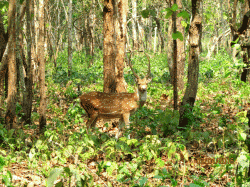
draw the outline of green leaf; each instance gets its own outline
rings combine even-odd
[[[172,34],[172,37],[174,40],[179,39],[182,41],[183,41],[183,37],[181,32],[177,31],[177,32]]]
[[[5,164],[4,157],[0,156],[0,168],[4,166],[5,166]],[[1,168],[0,170],[1,172]]]
[[[150,11],[147,9],[143,10],[141,12],[142,17],[145,18],[149,18]]]
[[[71,172],[69,167],[64,167],[64,169],[65,173],[69,176],[71,176]]]
[[[178,10],[178,5],[177,4],[173,4],[171,8],[172,11],[174,11]]]
[[[231,75],[232,72],[230,71],[226,73],[224,77],[225,78],[226,78],[230,75]]]
[[[156,161],[156,162],[159,167],[163,167],[165,164],[165,163],[161,158],[157,158]]]
[[[42,140],[38,140],[35,145],[37,149],[40,149],[42,146]]]
[[[61,181],[59,182],[54,186],[57,187],[63,187],[63,182]]]
[[[139,181],[140,186],[144,186],[145,185],[147,181],[147,177],[144,177],[140,180]]]
[[[52,187],[53,186],[55,181],[57,178],[64,170],[61,166],[60,168],[56,168],[53,170],[51,172],[48,178],[47,183],[47,187]]]
[[[7,171],[7,174],[2,176],[2,182],[8,187],[12,187],[11,182],[12,184],[11,180],[12,182],[12,175],[10,171]]]
[[[168,11],[165,17],[167,19],[171,17],[173,13],[173,11],[171,10],[169,11]]]
[[[178,13],[177,16],[178,17],[182,17],[184,19],[189,19],[190,16],[188,12],[186,11],[182,11]]]
[[[9,4],[8,1],[0,1],[0,10],[4,9],[4,8],[8,9]]]
[[[238,134],[240,135],[240,140],[245,141],[247,136],[246,133],[242,133]]]
[[[157,175],[152,178],[163,179],[163,176]]]
[[[187,22],[182,20],[181,23],[181,24],[185,29],[188,25]]]

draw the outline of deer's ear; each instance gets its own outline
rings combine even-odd
[[[151,82],[152,81],[152,77],[150,77],[147,79],[147,83]]]

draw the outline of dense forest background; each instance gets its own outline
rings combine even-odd
[[[168,0],[164,1],[138,0],[86,0],[82,1],[70,0],[1,0],[0,5],[0,179],[1,186],[143,186],[248,186],[250,181],[249,156],[250,147],[249,138],[250,117],[249,84],[250,32],[249,28],[250,0]],[[119,110],[127,128],[123,128],[120,135],[118,130],[121,125],[119,119],[101,119],[105,106],[108,113],[117,114]],[[147,89],[141,92],[140,82]],[[89,102],[94,109],[90,110],[86,107]],[[139,100],[133,99],[138,91]],[[118,105],[126,101],[133,104]],[[111,104],[103,104],[104,100]],[[132,106],[136,112],[132,114]],[[97,121],[95,126],[91,121]],[[100,99],[95,95],[99,93]],[[88,132],[87,126],[91,126]]]

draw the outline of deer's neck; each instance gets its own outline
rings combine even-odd
[[[146,101],[147,97],[147,91],[141,92],[138,90],[138,88],[135,90],[137,91],[137,95],[140,105],[140,107],[142,107]]]

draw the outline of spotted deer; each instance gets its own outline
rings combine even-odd
[[[150,57],[146,54],[148,61],[148,71],[146,76],[142,79],[136,74],[132,66],[130,61],[131,57],[131,52],[128,59],[128,63],[131,69],[136,80],[137,88],[134,93],[114,93],[92,92],[86,93],[80,96],[80,104],[86,112],[88,116],[88,120],[86,125],[87,127],[87,132],[94,126],[98,118],[112,119],[113,118],[120,118],[120,122],[125,123],[127,129],[129,126],[129,118],[131,114],[135,112],[138,108],[143,106],[146,101],[147,95],[147,84],[151,81],[150,72]],[[119,136],[119,131],[121,131],[121,124],[119,124],[119,129],[116,135],[117,140]],[[127,136],[130,138],[130,135]]]

